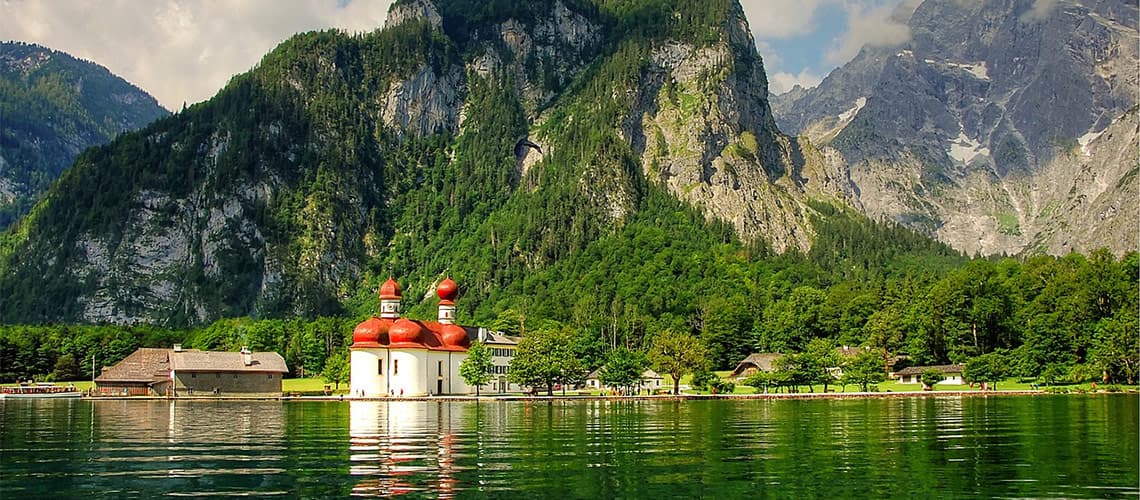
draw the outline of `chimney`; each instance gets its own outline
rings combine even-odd
[[[177,343],[173,345],[173,351],[176,352],[182,352],[182,344],[178,343]]]
[[[244,346],[241,349],[242,359],[243,357],[243,362],[245,366],[251,366],[252,362],[252,354],[248,347]]]

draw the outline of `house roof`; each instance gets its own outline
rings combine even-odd
[[[780,353],[753,353],[740,362],[733,371],[730,376],[737,376],[750,366],[752,366],[763,371],[772,371],[774,361],[783,357],[784,355]]]
[[[661,379],[664,378],[651,369],[647,369],[642,372],[640,379],[645,380]],[[600,368],[592,371],[588,374],[586,378],[587,380],[596,379],[600,379]]]
[[[913,366],[895,372],[895,376],[921,375],[922,372],[931,369],[935,369],[945,374],[962,373],[964,370],[964,365],[958,364],[953,364],[949,365],[923,366]]]
[[[836,351],[839,355],[847,358],[851,358],[856,357],[869,349],[857,346],[847,346],[845,345],[843,346],[836,347]]]
[[[514,337],[501,334],[501,333],[488,330],[486,333],[486,338],[484,343],[488,344],[503,345],[517,345],[519,342],[519,337]],[[477,329],[475,329],[477,336]]]
[[[169,375],[168,370],[168,354],[172,350],[161,348],[140,348],[113,366],[104,368],[100,376],[95,379],[96,383],[128,382],[147,383],[166,379]]]
[[[283,373],[288,371],[284,359],[275,352],[255,352],[250,354],[252,361],[248,366],[244,362],[244,355],[239,352],[197,351],[170,352],[170,368],[175,371],[204,372],[276,372]]]

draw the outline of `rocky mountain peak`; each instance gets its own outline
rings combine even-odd
[[[831,73],[817,88],[776,97],[773,107],[785,132],[807,135],[814,143],[833,146],[848,164],[859,195],[850,201],[873,217],[891,219],[928,232],[970,253],[1014,253],[1061,249],[1050,243],[1042,245],[1036,235],[1044,220],[1055,221],[1056,214],[1041,216],[1045,206],[1069,204],[1067,199],[1043,200],[1033,185],[1058,174],[1057,165],[1070,165],[1071,151],[1100,134],[1137,104],[1140,35],[1136,32],[1137,7],[1124,2],[978,0],[974,1],[926,0],[917,5],[907,20],[911,38],[904,46],[863,49],[855,59]]]

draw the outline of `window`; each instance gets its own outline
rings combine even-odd
[[[383,368],[384,360],[379,358],[378,363],[378,367],[377,371],[378,375],[383,375]]]
[[[196,373],[192,373],[191,376],[192,378],[196,378],[197,373],[196,375]]]
[[[443,365],[442,361],[438,361],[437,363],[438,375],[441,376],[443,375]]]
[[[267,377],[268,379],[272,380],[273,378],[273,374],[268,374]]]
[[[397,375],[398,373],[398,360],[394,360],[393,363],[393,375]]]
[[[216,378],[220,378],[220,373],[216,373]]]
[[[234,373],[236,374],[233,374],[233,378],[236,379],[238,378],[238,374]]]

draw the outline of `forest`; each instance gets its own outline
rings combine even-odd
[[[743,246],[716,242],[706,255],[683,247],[701,242],[666,238],[662,233],[647,230],[635,239],[602,243],[584,259],[599,258],[590,272],[565,282],[558,266],[529,279],[519,290],[500,291],[494,307],[471,308],[470,288],[461,286],[459,322],[525,337],[529,331],[557,329],[573,340],[572,348],[587,371],[604,365],[614,351],[648,352],[655,337],[663,332],[681,332],[698,340],[707,354],[709,369],[728,370],[751,352],[803,353],[819,339],[830,345],[864,346],[890,355],[907,354],[916,365],[960,363],[995,352],[1008,362],[1010,375],[1061,383],[1100,380],[1131,384],[1136,382],[1138,362],[1137,252],[1117,259],[1108,251],[1052,257],[974,259],[946,256],[924,265],[913,255],[893,258],[895,265],[863,269],[848,259],[840,272],[820,265],[833,256],[795,255],[752,257]],[[367,315],[288,320],[237,318],[220,320],[202,328],[170,329],[148,326],[72,325],[0,325],[0,381],[89,379],[93,356],[98,367],[111,365],[138,347],[166,347],[178,342],[189,348],[235,350],[243,346],[282,353],[295,376],[320,373],[331,356],[346,356],[354,325]],[[434,319],[435,300],[404,304],[413,318]]]

